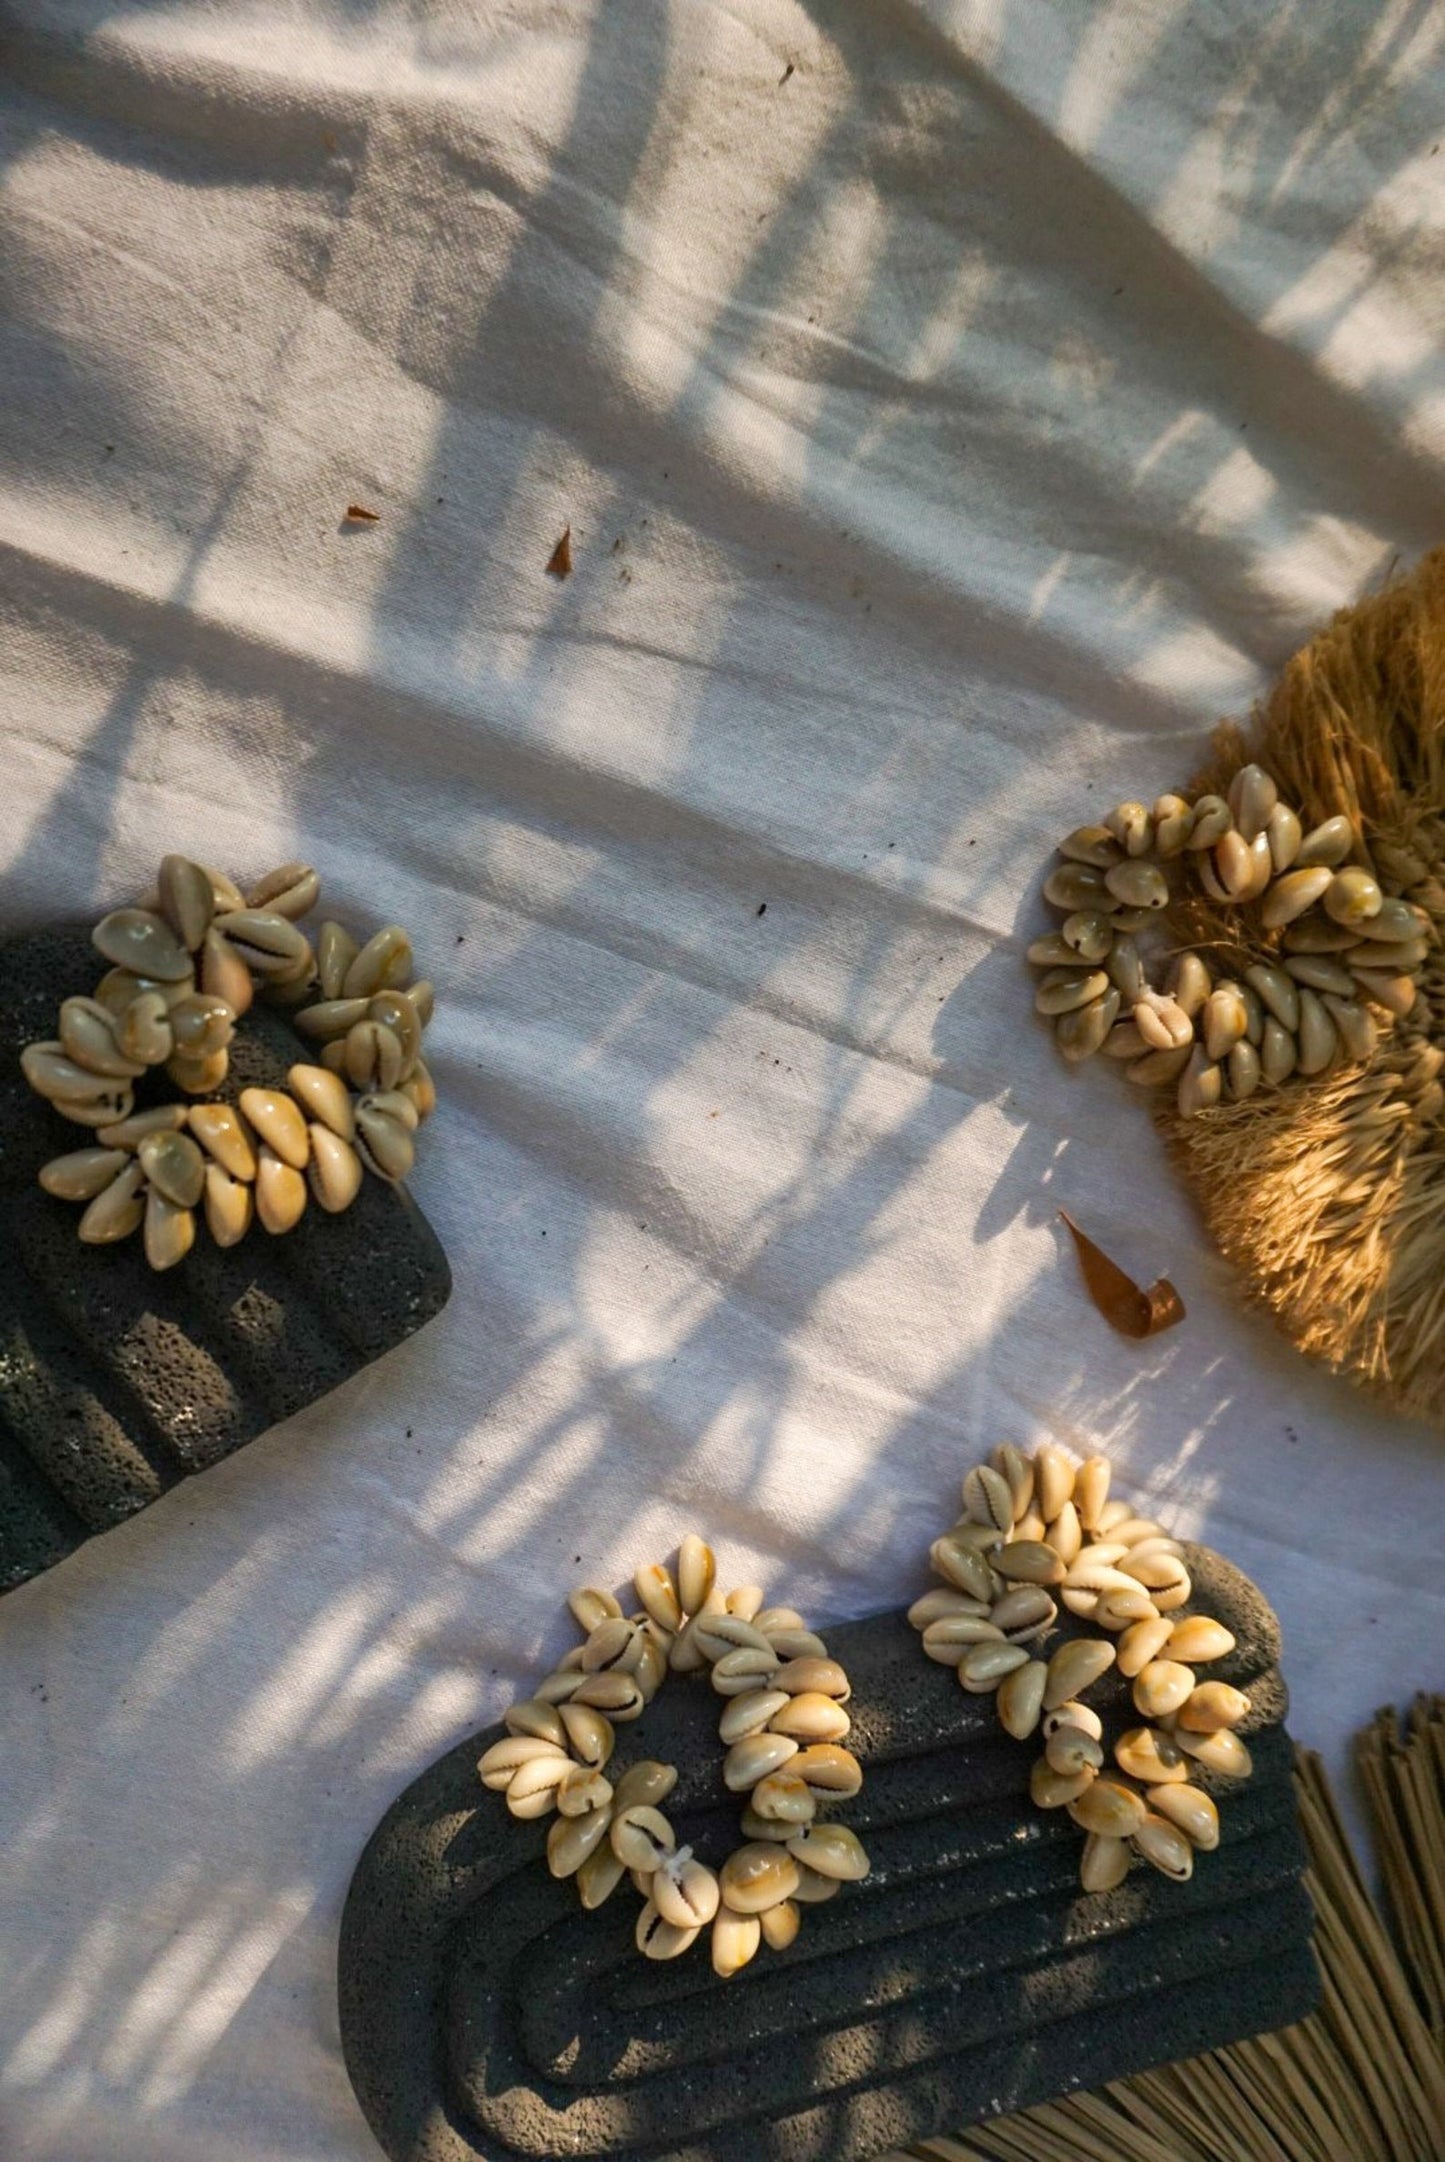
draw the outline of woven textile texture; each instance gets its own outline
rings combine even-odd
[[[1178,786],[1325,614],[1445,534],[1444,19],[1423,0],[1269,8],[1228,0],[6,0],[0,7],[0,912],[8,929],[129,899],[174,846],[251,877],[292,855],[315,861],[341,918],[409,925],[438,994],[434,1065],[442,1100],[414,1179],[457,1280],[441,1320],[346,1388],[3,1601],[0,1624],[0,2153],[19,2162],[369,2162],[336,2040],[334,1948],[344,1887],[387,1802],[570,1641],[565,1588],[618,1581],[697,1524],[725,1569],[824,1622],[900,1603],[973,1455],[1000,1438],[1106,1449],[1140,1503],[1239,1562],[1280,1612],[1296,1734],[1342,1769],[1346,1738],[1381,1702],[1439,1682],[1441,1442],[1328,1381],[1238,1307],[1138,1098],[1114,1070],[1066,1071],[1032,1013],[1023,944],[1049,921],[1038,887],[1055,838],[1118,800]],[[1113,1336],[1082,1299],[1059,1205],[1142,1279],[1170,1272],[1189,1319],[1143,1347]],[[544,569],[570,525],[573,575]]]

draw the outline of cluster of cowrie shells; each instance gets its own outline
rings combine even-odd
[[[414,1132],[435,1106],[435,1089],[419,1051],[434,1002],[430,983],[411,983],[412,949],[405,931],[389,925],[362,945],[335,921],[321,924],[314,948],[297,922],[320,900],[320,878],[308,864],[284,864],[243,894],[228,877],[178,855],[168,855],[147,904],[114,910],[94,929],[93,943],[110,966],[92,994],[62,1001],[56,1040],[31,1043],[20,1056],[25,1078],[64,1118],[94,1131],[94,1144],[51,1160],[39,1172],[41,1187],[58,1198],[86,1204],[78,1229],[82,1242],[109,1245],[143,1228],[146,1259],[158,1271],[178,1264],[195,1243],[198,1210],[217,1245],[231,1247],[258,1221],[273,1235],[293,1229],[311,1198],[333,1215],[352,1205],[367,1171],[392,1184],[406,1177],[414,1160]],[[206,1098],[225,1082],[236,1022],[258,995],[290,1011],[296,1030],[318,1046],[318,1063],[298,1062],[288,1070],[288,1090],[246,1088],[235,1106],[192,1099],[135,1109],[135,1082],[160,1067],[188,1099]]]
[[[1031,1771],[1030,1795],[1040,1809],[1064,1808],[1086,1836],[1079,1878],[1085,1891],[1108,1891],[1123,1881],[1135,1853],[1176,1882],[1191,1877],[1195,1851],[1212,1851],[1219,1843],[1219,1813],[1210,1795],[1191,1781],[1196,1768],[1229,1780],[1249,1777],[1249,1750],[1233,1731],[1251,1709],[1248,1696],[1220,1680],[1199,1680],[1197,1670],[1233,1650],[1236,1638],[1213,1617],[1183,1614],[1193,1589],[1179,1543],[1109,1494],[1110,1464],[1097,1454],[1076,1468],[1062,1449],[1046,1444],[1031,1459],[1006,1443],[963,1479],[963,1517],[930,1547],[930,1563],[946,1588],[925,1593],[908,1611],[928,1657],[956,1669],[961,1686],[974,1694],[995,1694],[999,1723],[1018,1741],[1040,1735],[1045,1749]],[[1115,1665],[1128,1680],[1139,1721],[1112,1740],[1112,1770],[1102,1720],[1083,1697]],[[1071,1612],[1103,1633],[1071,1637],[1047,1657],[1043,1646],[1058,1617],[1054,1592]]]
[[[634,1937],[645,1958],[664,1961],[684,1954],[708,1928],[713,1971],[730,1979],[765,1945],[781,1951],[798,1935],[801,1906],[822,1903],[869,1872],[869,1857],[854,1832],[838,1822],[819,1821],[820,1809],[859,1793],[864,1775],[856,1757],[841,1745],[850,1731],[848,1676],[793,1608],[766,1607],[759,1586],[720,1592],[714,1555],[693,1533],[680,1543],[675,1571],[660,1563],[639,1569],[633,1582],[642,1610],[627,1616],[612,1594],[587,1587],[572,1594],[568,1604],[585,1637],[527,1699],[504,1715],[509,1736],[484,1752],[478,1767],[484,1785],[504,1793],[511,1814],[526,1819],[558,1812],[546,1842],[552,1876],[575,1879],[583,1907],[596,1909],[628,1874],[643,1902]],[[677,1781],[676,1767],[648,1758],[631,1764],[614,1784],[605,1777],[619,1723],[639,1718],[668,1675],[705,1672],[724,1703],[719,1723],[723,1784],[742,1799],[741,1827],[746,1839],[715,1872],[681,1844],[662,1807]]]
[[[1125,1062],[1128,1079],[1146,1086],[1173,1085],[1180,1114],[1187,1117],[1299,1076],[1319,1077],[1338,1063],[1366,1060],[1376,1047],[1380,1021],[1409,1013],[1434,930],[1426,912],[1387,891],[1365,868],[1347,862],[1355,839],[1350,819],[1335,815],[1308,833],[1267,772],[1251,763],[1237,771],[1226,798],[1163,796],[1153,805],[1122,803],[1100,824],[1077,827],[1058,847],[1063,860],[1045,880],[1045,897],[1065,915],[1060,930],[1032,941],[1027,959],[1042,972],[1035,997],[1036,1010],[1053,1019],[1059,1051],[1073,1064],[1100,1052]],[[1235,975],[1217,976],[1197,950],[1175,953],[1162,989],[1151,986],[1136,935],[1176,898],[1190,874],[1210,900],[1235,906]]]

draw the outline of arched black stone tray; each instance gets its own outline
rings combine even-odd
[[[1062,1814],[1034,1810],[1026,1789],[1034,1749],[1002,1734],[990,1699],[966,1695],[950,1670],[927,1662],[902,1614],[826,1630],[853,1683],[851,1740],[868,1771],[862,1796],[835,1813],[866,1837],[872,1876],[811,1910],[787,1954],[763,1953],[731,1983],[713,1977],[704,1940],[673,1964],[646,1964],[632,1948],[638,1898],[626,1883],[592,1915],[544,1867],[545,1822],[518,1823],[476,1777],[476,1758],[502,1729],[472,1736],[422,1774],[385,1816],[359,1861],[343,1916],[339,1965],[340,2031],[349,2072],[367,2118],[392,2162],[580,2162],[845,2162],[1298,2020],[1318,1996],[1292,1791],[1276,1619],[1250,1583],[1216,1554],[1191,1549],[1195,1610],[1219,1615],[1240,1641],[1210,1672],[1249,1688],[1255,1777],[1246,1784],[1200,1779],[1220,1800],[1223,1839],[1182,1888],[1138,1864],[1116,1893],[1086,1899],[1076,1885],[1081,1836]],[[678,1762],[682,1774],[668,1809],[683,1836],[716,1864],[737,1841],[736,1803],[722,1792],[714,1692],[673,1679],[641,1721],[620,1729],[615,1768],[642,1755]],[[1107,1722],[1124,1710],[1126,1682],[1112,1673],[1089,1694]]]
[[[412,1334],[445,1305],[452,1284],[436,1234],[407,1194],[368,1176],[352,1209],[334,1218],[310,1206],[293,1232],[275,1239],[256,1226],[236,1248],[219,1250],[203,1231],[179,1267],[158,1276],[146,1264],[138,1235],[115,1247],[84,1247],[75,1235],[80,1209],[46,1196],[35,1180],[47,1159],[89,1144],[89,1131],[64,1120],[27,1087],[17,1062],[26,1042],[53,1037],[60,999],[90,989],[105,970],[85,927],[44,930],[0,945],[0,1390],[0,1593],[11,1589],[317,1398]],[[221,1097],[232,1102],[246,1086],[283,1086],[288,1066],[312,1055],[281,1014],[258,1004],[241,1020]],[[138,1091],[138,1104],[175,1095],[163,1076]]]

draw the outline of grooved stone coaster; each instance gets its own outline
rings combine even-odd
[[[139,1235],[112,1247],[83,1246],[76,1235],[81,1208],[48,1197],[35,1180],[49,1158],[92,1144],[91,1132],[63,1119],[26,1085],[17,1061],[26,1042],[53,1037],[60,999],[91,991],[106,967],[84,927],[66,926],[6,942],[0,950],[0,1234],[9,1258],[0,1280],[0,1593],[7,1591],[319,1397],[410,1335],[444,1306],[452,1286],[446,1258],[431,1227],[406,1193],[368,1175],[351,1210],[333,1218],[310,1204],[295,1230],[276,1239],[256,1225],[234,1249],[218,1250],[202,1228],[189,1256],[159,1276],[146,1265]],[[233,1103],[248,1085],[283,1087],[289,1065],[312,1055],[279,1012],[257,1004],[238,1024],[227,1081],[215,1096]],[[137,1085],[137,1109],[178,1096],[163,1073]]]
[[[1190,1549],[1194,1610],[1218,1615],[1239,1639],[1236,1651],[1207,1671],[1251,1690],[1252,1781],[1199,1780],[1220,1803],[1223,1842],[1180,1887],[1139,1863],[1115,1893],[1085,1897],[1076,1883],[1083,1836],[1063,1814],[1032,1807],[1027,1776],[1038,1746],[1013,1742],[997,1725],[992,1698],[966,1695],[951,1670],[927,1661],[902,1613],[826,1630],[853,1683],[851,1746],[866,1764],[863,1794],[833,1813],[865,1837],[873,1874],[805,1915],[788,1952],[763,1952],[729,1983],[713,1977],[705,1936],[677,1962],[645,1963],[632,1944],[640,1901],[627,1881],[593,1914],[544,1865],[547,1821],[518,1822],[477,1779],[476,1760],[502,1728],[472,1736],[423,1774],[390,1810],[366,1848],[349,1891],[340,1941],[340,2025],[347,2065],[362,2107],[391,2162],[499,2162],[612,2157],[647,2162],[847,2162],[1299,2020],[1318,1998],[1274,1616],[1252,1585],[1214,1553]],[[643,1755],[676,1762],[681,1776],[666,1809],[680,1836],[716,1867],[739,1840],[736,1800],[722,1791],[717,1697],[704,1679],[672,1677],[640,1721],[620,1727],[610,1777]],[[1129,1686],[1115,1671],[1087,1694],[1114,1736]]]

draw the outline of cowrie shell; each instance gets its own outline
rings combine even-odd
[[[1120,1671],[1132,1679],[1161,1654],[1171,1638],[1171,1625],[1165,1618],[1155,1615],[1134,1623],[1122,1632],[1119,1640],[1118,1661]]]
[[[303,933],[285,917],[272,911],[246,909],[217,916],[207,937],[222,940],[238,956],[252,974],[267,978],[284,978],[311,966],[311,948]]]
[[[863,1781],[862,1768],[857,1758],[849,1751],[830,1743],[818,1743],[800,1751],[789,1765],[789,1772],[825,1796],[851,1797],[860,1791]]]
[[[746,1736],[727,1751],[723,1767],[724,1783],[730,1792],[741,1793],[756,1785],[760,1779],[778,1770],[799,1753],[799,1744],[790,1737],[776,1733],[760,1732]]]
[[[269,873],[250,888],[245,897],[245,908],[267,912],[293,920],[306,916],[320,898],[320,879],[313,867],[300,862],[290,862]]]
[[[1001,1643],[1005,1641],[1003,1630],[991,1620],[970,1616],[944,1616],[924,1630],[921,1640],[925,1655],[940,1664],[957,1667],[967,1653],[978,1644],[990,1642]]]
[[[58,1020],[59,1041],[65,1054],[72,1062],[89,1071],[116,1079],[136,1079],[145,1069],[147,1060],[125,1050],[119,1040],[117,1020],[96,999],[68,998],[61,1003]]]
[[[1067,1700],[1077,1697],[1114,1664],[1116,1655],[1114,1645],[1095,1639],[1077,1638],[1061,1646],[1050,1659],[1043,1701],[1045,1710],[1052,1711]]]
[[[1028,1661],[1028,1652],[1025,1646],[999,1642],[974,1644],[967,1650],[957,1669],[960,1685],[968,1692],[978,1694],[991,1693],[1006,1676]]]
[[[258,1162],[253,1139],[237,1111],[225,1104],[197,1104],[189,1107],[183,1114],[185,1122],[205,1152],[234,1179],[253,1181],[256,1175]]]
[[[1052,1548],[1042,1541],[1013,1540],[1001,1547],[993,1559],[992,1565],[998,1574],[1011,1581],[1048,1586],[1063,1582],[1066,1573],[1064,1564]]]
[[[1055,1728],[1046,1740],[1045,1759],[1051,1769],[1068,1777],[1086,1769],[1097,1772],[1104,1762],[1101,1742],[1081,1729],[1068,1724]]]
[[[1132,1843],[1136,1851],[1155,1868],[1175,1882],[1186,1882],[1193,1872],[1193,1850],[1188,1840],[1178,1827],[1156,1811],[1149,1811],[1132,1836]]]
[[[635,1761],[615,1782],[614,1807],[618,1812],[640,1804],[655,1807],[667,1799],[676,1785],[678,1774],[675,1766],[650,1759]]]
[[[201,945],[215,912],[216,902],[212,878],[203,867],[177,854],[168,854],[161,861],[158,883],[158,896],[161,913],[185,949],[193,953]]]
[[[606,1841],[598,1846],[581,1866],[575,1878],[581,1904],[586,1911],[591,1911],[605,1902],[621,1881],[625,1871]]]
[[[648,1613],[670,1636],[682,1627],[683,1611],[671,1573],[663,1564],[655,1563],[638,1570],[634,1578],[634,1587],[641,1603]]]
[[[609,1838],[614,1852],[626,1868],[653,1871],[676,1849],[676,1838],[669,1821],[656,1807],[648,1804],[633,1804],[614,1811],[609,1830]]]
[[[767,1700],[780,1695],[783,1701],[771,1714],[768,1723],[774,1732],[788,1735],[802,1743],[841,1742],[851,1730],[851,1719],[841,1704],[820,1692],[805,1692],[791,1696],[779,1691],[767,1693]]]
[[[871,1867],[866,1851],[855,1834],[844,1825],[827,1823],[813,1826],[788,1842],[788,1851],[797,1863],[822,1875],[846,1881],[857,1881],[867,1876]]]
[[[987,1601],[992,1597],[994,1580],[988,1563],[982,1555],[950,1534],[936,1539],[929,1548],[930,1560],[935,1570],[951,1586],[971,1596]]]
[[[806,1658],[789,1662],[778,1669],[775,1687],[793,1696],[816,1693],[845,1704],[851,1694],[851,1685],[843,1668],[831,1659]]]
[[[696,1533],[688,1533],[680,1543],[678,1553],[677,1582],[680,1600],[685,1613],[693,1616],[702,1608],[715,1583],[716,1565],[712,1551]]]
[[[730,1697],[719,1719],[718,1730],[720,1741],[729,1746],[767,1727],[775,1715],[795,1701],[782,1692],[761,1688]]]
[[[52,1160],[39,1172],[39,1182],[45,1191],[59,1198],[70,1201],[90,1200],[105,1190],[125,1167],[129,1159],[124,1150],[96,1147],[74,1152]]]
[[[1210,1771],[1230,1779],[1247,1779],[1252,1773],[1252,1758],[1245,1744],[1233,1732],[1222,1730],[1206,1734],[1194,1733],[1177,1723],[1172,1737],[1185,1753]]]
[[[1226,1627],[1213,1618],[1201,1615],[1189,1617],[1171,1626],[1167,1640],[1166,1657],[1192,1665],[1209,1662],[1225,1656],[1236,1647],[1236,1638]]]
[[[139,1162],[132,1161],[90,1203],[80,1220],[78,1234],[82,1242],[89,1244],[110,1244],[131,1235],[140,1225],[144,1216],[143,1175]]]
[[[567,1745],[567,1734],[557,1710],[535,1699],[524,1699],[512,1704],[503,1716],[508,1735],[541,1738],[564,1750]]]
[[[200,1203],[205,1185],[205,1162],[200,1150],[188,1134],[162,1131],[146,1136],[139,1145],[137,1158],[151,1188],[177,1208],[190,1211]]]
[[[1246,1694],[1221,1681],[1212,1680],[1198,1683],[1184,1702],[1178,1713],[1178,1726],[1190,1732],[1207,1735],[1234,1728],[1246,1717],[1251,1707],[1250,1699]]]
[[[1114,1747],[1115,1760],[1122,1772],[1150,1786],[1185,1782],[1189,1776],[1186,1757],[1170,1736],[1150,1727],[1130,1729],[1120,1736]]]
[[[1040,1446],[1033,1459],[1034,1504],[1046,1523],[1054,1520],[1066,1502],[1073,1498],[1076,1473],[1072,1461],[1057,1445],[1049,1443]]]
[[[350,1206],[359,1192],[364,1178],[364,1167],[355,1149],[328,1126],[313,1122],[308,1129],[310,1148],[307,1176],[312,1193],[320,1206],[330,1214],[340,1213]]]
[[[253,1087],[242,1090],[239,1100],[240,1111],[263,1143],[285,1164],[298,1171],[305,1167],[309,1154],[309,1141],[305,1119],[296,1103],[281,1091]]]
[[[269,1146],[263,1146],[259,1154],[257,1177],[254,1190],[256,1213],[264,1229],[274,1235],[281,1235],[293,1228],[304,1212],[308,1193],[307,1184],[300,1171],[277,1155]]]
[[[1125,1574],[1121,1568],[1112,1563],[1102,1563],[1091,1560],[1089,1550],[1085,1550],[1068,1571],[1064,1580],[1067,1589],[1100,1592],[1109,1591],[1129,1591],[1139,1588],[1135,1579]]]
[[[504,1788],[523,1765],[536,1761],[560,1761],[559,1778],[569,1768],[565,1750],[554,1743],[531,1736],[509,1737],[490,1746],[478,1762],[478,1771],[484,1785],[496,1789]]]
[[[601,1711],[592,1706],[566,1701],[556,1707],[556,1715],[562,1727],[566,1743],[581,1764],[595,1770],[602,1771],[612,1756],[615,1738],[611,1723]]]
[[[795,1773],[791,1765],[782,1770],[764,1775],[751,1790],[749,1806],[752,1817],[759,1822],[785,1824],[795,1830],[799,1824],[810,1822],[816,1813],[819,1798],[813,1787]]]
[[[1147,1813],[1143,1800],[1137,1793],[1111,1777],[1100,1776],[1075,1799],[1066,1804],[1070,1817],[1085,1830],[1113,1837],[1127,1838],[1137,1832]]]
[[[690,1951],[699,1938],[698,1929],[677,1929],[675,1922],[668,1922],[652,1900],[647,1900],[638,1917],[634,1940],[643,1959],[681,1959],[681,1954]]]
[[[1076,1699],[1069,1699],[1043,1713],[1041,1730],[1046,1740],[1061,1725],[1075,1725],[1098,1741],[1103,1739],[1102,1721],[1093,1709]]]
[[[1046,1664],[1038,1660],[1029,1660],[1004,1677],[999,1687],[996,1701],[1000,1722],[1011,1736],[1019,1740],[1027,1739],[1039,1724],[1047,1672]]]
[[[549,1871],[557,1879],[573,1875],[607,1835],[611,1811],[605,1806],[574,1813],[564,1806],[576,1774],[570,1772],[556,1790],[560,1814],[548,1833],[546,1852]],[[596,1775],[583,1773],[583,1781],[595,1781]]]
[[[580,1587],[569,1594],[567,1603],[574,1618],[588,1635],[603,1619],[622,1617],[622,1607],[612,1594],[592,1587]]]
[[[749,1645],[726,1653],[714,1663],[711,1676],[712,1685],[717,1693],[727,1696],[747,1693],[760,1689],[776,1687],[779,1668],[777,1655],[770,1648],[760,1651]]]
[[[1111,1632],[1121,1632],[1136,1621],[1154,1616],[1158,1611],[1151,1596],[1135,1583],[1129,1590],[1106,1589],[1099,1594],[1092,1618],[1097,1626]]]
[[[969,1615],[979,1618],[988,1618],[989,1603],[949,1589],[935,1589],[916,1600],[908,1610],[907,1618],[915,1630],[922,1631],[932,1622],[950,1615]]]
[[[740,1913],[721,1905],[711,1926],[711,1955],[714,1972],[721,1978],[728,1979],[738,1972],[755,1956],[761,1942],[761,1925],[757,1915]]]
[[[412,951],[408,936],[399,926],[387,926],[373,936],[350,963],[343,981],[342,996],[349,998],[363,997],[369,999],[382,990],[403,985],[412,973]]]
[[[1090,1565],[1113,1566],[1129,1550],[1127,1544],[1110,1539],[1097,1538],[1078,1556],[1075,1564],[1071,1565],[1070,1576],[1078,1565]]]
[[[1127,1840],[1091,1832],[1086,1838],[1080,1869],[1081,1888],[1088,1892],[1102,1892],[1114,1889],[1124,1880],[1130,1865],[1131,1849]]]
[[[146,910],[127,908],[111,912],[100,921],[92,935],[92,943],[109,962],[136,974],[168,982],[189,978],[192,970],[190,955],[163,916]]]
[[[1151,1786],[1146,1792],[1150,1807],[1181,1831],[1193,1847],[1202,1851],[1213,1851],[1219,1844],[1219,1818],[1216,1806],[1210,1797],[1191,1783]]]
[[[971,1470],[964,1479],[962,1491],[965,1510],[971,1520],[989,1526],[1006,1536],[1012,1527],[1015,1513],[1012,1492],[1008,1481],[991,1466],[980,1465]]]
[[[664,1921],[695,1934],[712,1920],[718,1911],[721,1895],[717,1876],[702,1863],[690,1857],[683,1861],[681,1852],[657,1868],[652,1880],[652,1898]]]
[[[1033,1765],[1030,1776],[1030,1796],[1036,1807],[1047,1810],[1064,1807],[1084,1794],[1097,1776],[1092,1766],[1084,1766],[1072,1773],[1062,1773],[1054,1769],[1045,1758],[1040,1758]]]
[[[196,1228],[194,1215],[189,1207],[179,1205],[153,1184],[147,1193],[143,1236],[147,1262],[152,1269],[159,1272],[177,1266],[194,1244]]]
[[[801,1921],[799,1910],[794,1900],[788,1899],[763,1912],[759,1917],[762,1937],[771,1950],[785,1950],[797,1936]]]
[[[1014,1516],[1018,1518],[1028,1511],[1033,1496],[1034,1478],[1032,1463],[1012,1443],[1002,1443],[991,1452],[991,1466],[1005,1478],[1009,1485]]]

